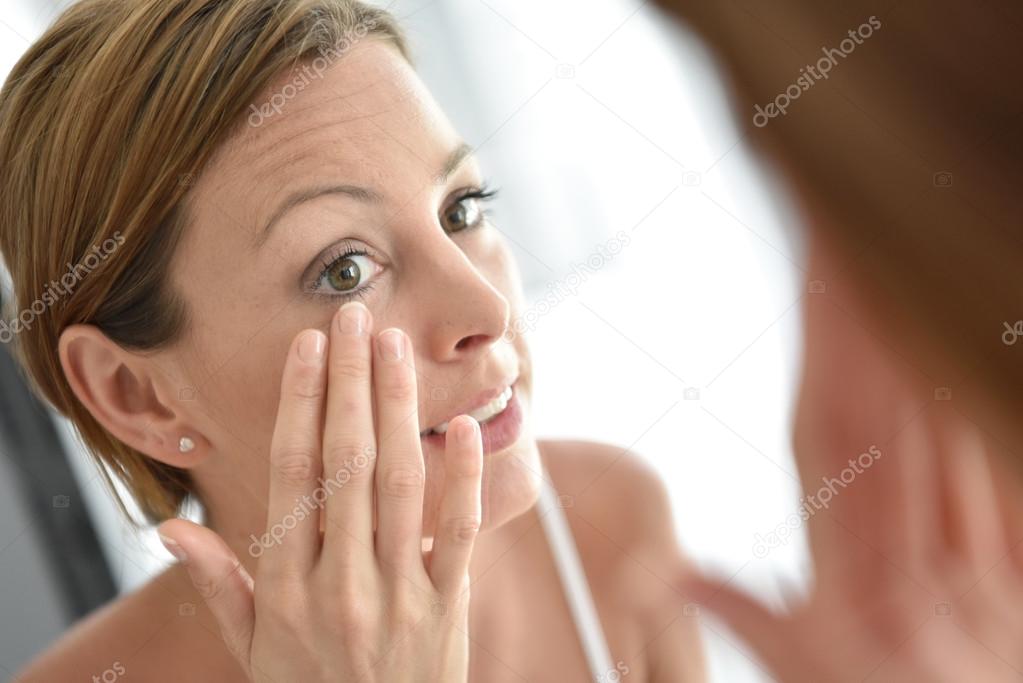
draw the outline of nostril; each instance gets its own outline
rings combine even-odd
[[[486,335],[472,335],[460,339],[456,344],[455,349],[459,351],[464,351],[470,349],[478,344],[483,342],[487,339]]]

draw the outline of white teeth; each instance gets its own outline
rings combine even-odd
[[[477,421],[482,424],[499,414],[505,410],[512,396],[513,391],[511,387],[507,387],[501,394],[486,405],[468,414]],[[434,433],[443,434],[447,431],[450,423],[446,422],[435,427],[430,431]]]

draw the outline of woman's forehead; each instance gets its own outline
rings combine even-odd
[[[330,173],[336,181],[363,184],[385,175],[392,182],[400,182],[402,169],[410,166],[412,172],[434,170],[438,159],[446,157],[458,140],[456,133],[417,75],[396,49],[381,41],[366,41],[305,85],[289,88],[295,77],[280,79],[263,96],[267,98],[261,110],[269,116],[253,118],[258,125],[246,125],[211,165],[209,176],[223,176],[217,186],[231,189],[265,187],[274,188],[297,175]],[[274,108],[264,106],[272,100]]]

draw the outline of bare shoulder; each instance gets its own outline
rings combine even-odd
[[[146,681],[178,680],[196,665],[203,665],[216,670],[222,670],[224,649],[219,640],[217,627],[197,596],[174,568],[163,573],[136,590],[120,597],[77,622],[51,646],[42,653],[13,679],[15,683],[46,683],[65,680]],[[226,677],[217,680],[234,680]]]
[[[554,485],[566,506],[572,510],[579,521],[606,536],[608,541],[622,550],[651,552],[663,556],[664,561],[683,560],[675,536],[672,511],[667,490],[659,474],[637,454],[623,448],[601,443],[571,440],[547,440],[540,443],[541,453]]]
[[[540,445],[544,463],[561,500],[604,623],[613,624],[612,614],[626,615],[638,626],[631,639],[635,652],[642,652],[643,664],[632,659],[624,664],[631,667],[641,666],[649,681],[705,681],[702,647],[697,620],[687,617],[689,605],[678,588],[682,574],[692,570],[678,543],[667,487],[657,472],[637,454],[620,447],[586,441],[542,441]]]

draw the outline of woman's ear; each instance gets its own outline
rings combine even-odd
[[[94,325],[77,324],[68,327],[62,332],[59,342],[59,358],[66,377],[76,396],[103,427],[123,443],[163,463],[186,469],[194,467],[203,461],[210,451],[208,442],[190,422],[188,415],[161,398],[162,375],[154,358],[140,356],[127,351],[111,340]]]

